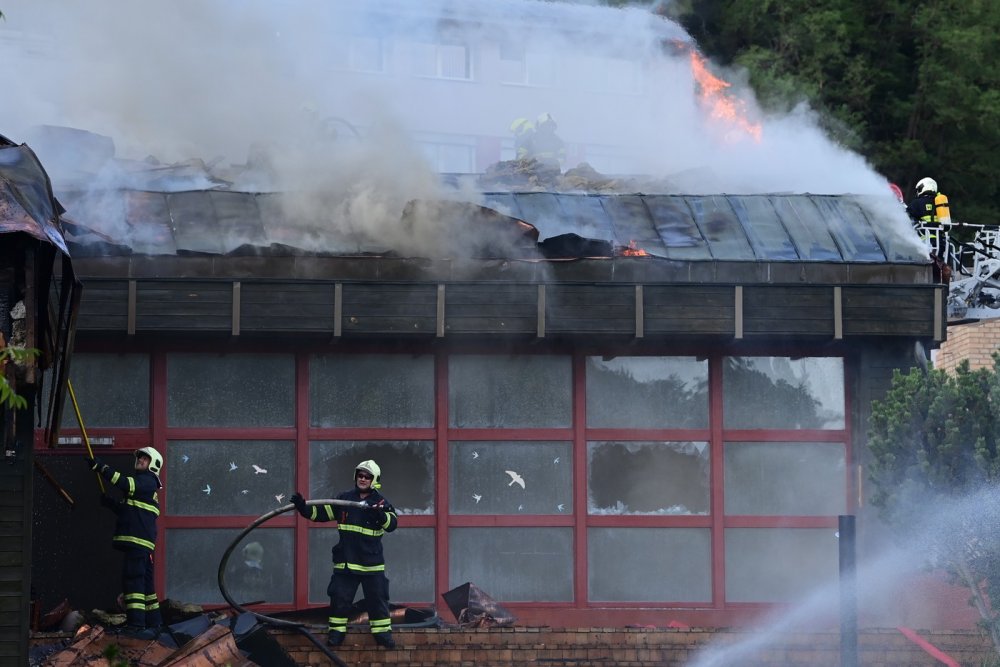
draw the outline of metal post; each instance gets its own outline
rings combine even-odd
[[[839,555],[840,599],[841,639],[840,645],[841,667],[858,667],[856,577],[856,556],[855,517],[851,515],[840,515],[838,519]]]

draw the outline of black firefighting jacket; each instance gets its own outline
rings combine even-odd
[[[136,472],[132,475],[123,475],[109,466],[97,461],[95,467],[104,478],[123,492],[124,498],[119,502],[110,504],[111,508],[118,515],[113,540],[114,548],[124,551],[141,551],[152,552],[155,547],[157,532],[157,518],[160,512],[158,500],[158,490],[161,486],[158,477],[148,470]]]
[[[338,522],[339,542],[332,548],[332,557],[335,570],[344,570],[354,574],[370,574],[384,572],[385,566],[381,539],[384,534],[397,529],[397,518],[394,508],[378,491],[372,490],[366,498],[362,499],[358,490],[354,488],[338,495],[336,499],[367,503],[372,506],[382,503],[380,510],[328,505],[316,505],[308,508],[306,517],[312,521],[325,522],[334,520]]]

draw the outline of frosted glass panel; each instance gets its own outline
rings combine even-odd
[[[141,354],[109,354],[75,353],[70,364],[70,378],[85,426],[89,430],[101,427],[147,427],[149,422],[150,374],[149,356]],[[79,425],[68,391],[64,402],[61,423],[62,428],[78,429]],[[49,389],[53,380],[51,372],[45,372],[43,396],[43,414],[47,414]]]
[[[450,426],[455,427],[505,428],[530,427],[570,427],[572,414],[570,357],[537,355],[503,356],[456,355],[449,358],[449,386]]]
[[[458,514],[567,514],[572,512],[572,474],[571,443],[567,442],[452,442],[450,446],[450,498],[451,512]]]
[[[592,428],[706,428],[708,424],[708,362],[691,357],[618,357],[608,360],[597,357],[588,357],[586,369],[587,387],[587,425]]]
[[[308,494],[304,487],[301,492],[311,498],[331,498],[343,491],[354,487],[354,469],[360,461],[373,460],[380,466],[382,486],[380,490],[396,508],[398,514],[432,514],[434,510],[434,450],[432,441],[315,441],[310,443]]]
[[[310,424],[316,427],[431,427],[434,423],[434,361],[432,356],[386,355],[321,355],[310,358],[309,369]]]
[[[450,589],[470,581],[498,601],[571,601],[573,597],[573,557],[572,530],[568,528],[542,528],[452,528],[449,537],[450,550],[449,579]]]
[[[293,597],[293,529],[262,529],[254,531],[240,542],[231,555],[227,564],[226,585],[232,597],[238,602],[292,603]],[[242,530],[235,529],[170,529],[166,531],[166,597],[188,603],[203,604],[225,603],[218,586],[218,568],[225,550]]]
[[[664,514],[671,515],[708,514],[710,505],[709,476],[709,448],[707,442],[629,442],[599,441],[588,443],[588,510],[590,514]]]
[[[812,591],[833,584],[838,577],[838,542],[835,529],[732,528],[725,531],[726,573],[726,598],[728,602],[791,602],[801,599]]]
[[[288,498],[294,490],[294,443],[289,441],[220,440],[216,441],[169,441],[165,457],[165,484],[169,485],[170,492],[166,494],[168,513],[175,515],[261,515],[289,502]]]
[[[821,429],[843,429],[845,425],[845,404],[843,359],[834,357],[823,357],[796,359],[785,357],[727,357],[724,361],[723,384],[724,423],[726,428]]]
[[[430,528],[408,528],[401,528],[384,536],[382,541],[386,564],[386,575],[390,582],[389,591],[391,603],[432,603],[434,596],[434,530]],[[329,604],[327,589],[332,571],[331,549],[338,541],[337,529],[333,528],[313,528],[308,531],[309,567],[309,603]],[[361,596],[360,587],[356,595]]]
[[[292,426],[294,421],[295,371],[293,355],[263,355],[241,354],[225,355],[203,354],[172,354],[167,356],[167,373],[168,425],[173,426],[249,427],[266,426]]]
[[[711,602],[711,575],[710,530],[701,528],[589,528],[588,536],[589,601],[681,602]]]
[[[748,443],[730,442],[725,444],[725,505],[727,514],[746,515],[838,515],[846,512],[845,446],[840,443]]]

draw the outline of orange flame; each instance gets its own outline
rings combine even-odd
[[[628,246],[620,249],[620,256],[641,257],[649,256],[649,254],[639,247],[635,240],[630,240]]]
[[[727,91],[731,84],[715,76],[708,70],[705,58],[692,49],[690,53],[692,73],[699,86],[701,101],[710,108],[710,116],[724,121],[752,137],[755,141],[760,142],[762,134],[762,126],[758,123],[752,123],[746,118],[745,105],[743,101],[732,97]]]

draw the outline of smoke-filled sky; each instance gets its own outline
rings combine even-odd
[[[437,171],[468,163],[468,171],[483,171],[482,149],[509,147],[512,119],[551,112],[569,149],[568,168],[580,157],[603,171],[664,177],[684,194],[783,192],[886,194],[888,185],[861,157],[834,144],[818,128],[808,109],[780,117],[762,117],[749,92],[728,89],[762,130],[759,142],[730,122],[715,119],[698,97],[690,63],[690,38],[680,26],[640,8],[616,9],[592,5],[534,0],[96,0],[69,3],[58,0],[3,0],[0,43],[1,134],[31,144],[33,125],[67,125],[113,138],[117,157],[140,160],[152,155],[164,164],[199,158],[218,168],[244,164],[263,152],[285,180],[270,184],[277,189],[329,190],[334,183],[356,194],[397,193],[383,209],[397,212],[408,199],[436,195]],[[237,189],[266,189],[245,174],[235,180]],[[317,140],[317,121],[336,132],[336,141]],[[43,153],[41,157],[57,180],[62,166]],[[456,58],[455,45],[469,44],[468,59]],[[715,71],[736,81],[740,74]]]

